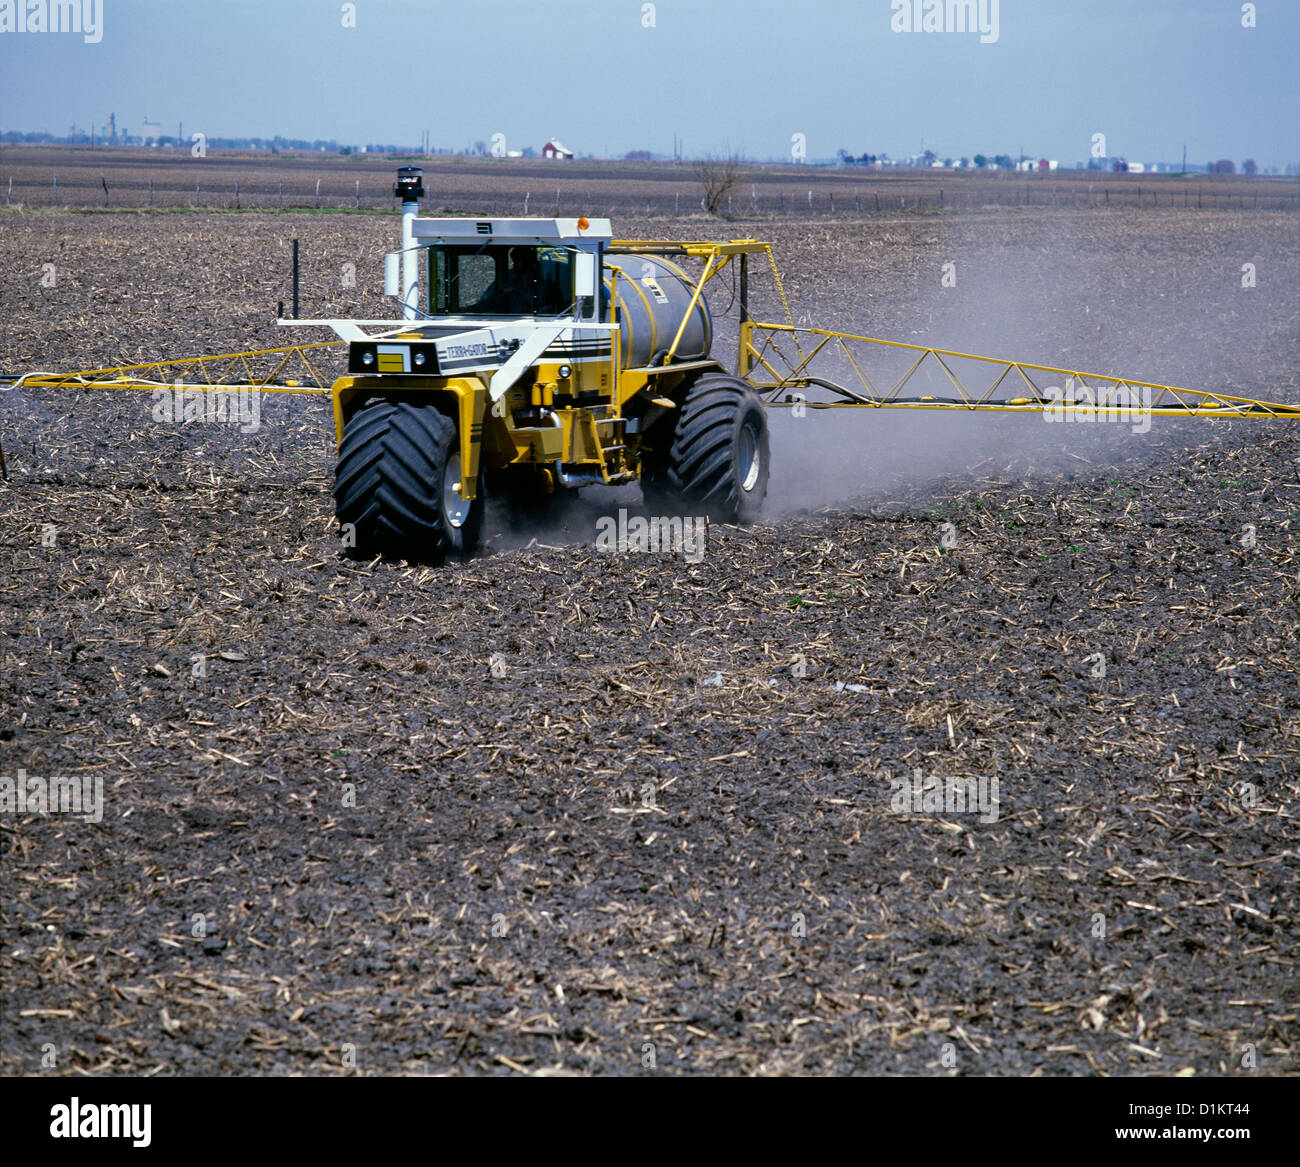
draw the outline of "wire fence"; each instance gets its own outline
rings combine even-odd
[[[886,180],[856,184],[840,181],[803,185],[792,182],[740,183],[719,201],[715,213],[728,218],[921,214],[1019,207],[1051,207],[1085,209],[1300,210],[1300,186],[1292,180],[1240,181],[1231,185],[1173,178],[1146,182],[1022,179],[1008,177],[989,180],[962,178],[945,185],[932,181]],[[302,179],[234,178],[219,175],[188,180],[91,176],[81,169],[61,178],[56,171],[39,181],[28,175],[0,177],[6,207],[28,209],[127,209],[390,211],[398,206],[389,186],[330,178]],[[567,180],[499,185],[471,180],[439,185],[428,182],[422,212],[495,216],[549,217],[585,214],[680,218],[706,212],[698,183],[600,181],[588,184]]]

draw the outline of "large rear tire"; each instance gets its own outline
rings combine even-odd
[[[697,510],[720,522],[751,522],[757,517],[765,498],[769,476],[769,441],[765,409],[752,387],[737,378],[713,373],[702,375],[690,386],[672,425],[657,425],[642,466],[643,495],[649,508]]]
[[[435,405],[410,398],[384,398],[370,399],[347,420],[339,452],[334,491],[336,514],[344,535],[345,546],[357,556],[371,557],[376,554],[437,562],[449,556],[466,557],[476,549],[481,535],[483,508],[482,491],[472,502],[460,496],[461,462],[456,422]]]

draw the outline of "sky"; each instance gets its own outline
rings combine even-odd
[[[1024,153],[1072,164],[1088,160],[1101,133],[1106,155],[1149,162],[1224,158],[1278,168],[1300,160],[1299,0],[975,0],[988,31],[894,31],[927,5],[947,24],[943,0],[481,0],[80,0],[98,39],[76,32],[0,31],[0,129],[55,133],[106,123],[110,112],[133,134],[148,120],[212,137],[274,137],[419,145],[426,130],[434,147],[461,149],[500,134],[507,149],[538,148],[552,136],[580,155],[613,156],[640,149],[670,154],[676,136],[686,157],[732,153],[751,159],[788,159],[801,143],[809,161],[833,158],[839,149],[903,158],[930,147],[941,157]],[[54,9],[52,0],[0,0],[0,30],[17,24],[13,9]]]

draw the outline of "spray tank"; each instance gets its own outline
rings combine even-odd
[[[686,325],[674,356],[674,362],[702,359],[708,356],[712,340],[712,321],[705,298],[701,295],[691,309],[696,286],[682,269],[662,257],[642,254],[620,254],[605,259],[604,279],[607,295],[612,296],[621,331],[621,362],[623,369],[658,365],[668,351],[685,317]]]

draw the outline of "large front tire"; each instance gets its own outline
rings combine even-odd
[[[334,491],[337,516],[347,548],[358,556],[384,555],[437,562],[449,556],[466,557],[476,549],[481,535],[483,509],[482,492],[472,501],[460,496],[461,458],[455,421],[433,404],[410,398],[377,398],[365,403],[347,420],[338,458]]]
[[[720,522],[752,522],[761,510],[769,479],[769,441],[765,409],[752,387],[739,379],[720,374],[704,374],[689,387],[672,427],[659,430],[657,448],[647,451],[642,473],[643,495],[651,510],[666,506],[699,511]]]

